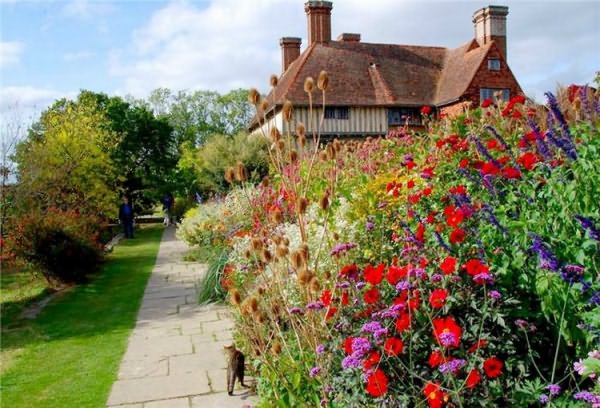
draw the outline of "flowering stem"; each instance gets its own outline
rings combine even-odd
[[[558,332],[557,336],[556,349],[554,358],[550,383],[554,383],[554,380],[556,367],[560,345],[561,334],[562,332],[562,327],[567,304],[569,299],[571,284],[569,284],[565,300],[561,314],[561,316],[558,327]]]

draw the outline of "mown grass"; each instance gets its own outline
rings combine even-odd
[[[154,226],[137,231],[136,239],[121,242],[114,250],[98,274],[90,283],[73,288],[60,295],[44,308],[40,315],[34,320],[17,320],[18,313],[14,312],[2,321],[0,388],[2,407],[20,408],[53,407],[104,407],[112,384],[116,379],[120,360],[126,348],[128,337],[133,327],[146,283],[154,264],[163,228]],[[26,304],[28,294],[23,292],[25,297],[9,294],[11,285],[2,288],[3,310],[5,299],[14,299],[6,302],[8,308],[17,308],[14,303]]]

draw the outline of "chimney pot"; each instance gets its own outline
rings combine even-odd
[[[337,41],[348,42],[360,42],[361,38],[361,35],[356,33],[342,33],[337,37]]]
[[[326,1],[309,1],[305,3],[305,11],[307,15],[308,25],[308,38],[309,46],[315,43],[326,43],[331,41],[331,11],[333,7],[332,2]]]
[[[490,42],[495,41],[498,48],[506,61],[507,57],[506,23],[506,17],[508,14],[508,7],[504,6],[496,6],[490,5],[490,6],[477,10],[473,15],[473,19],[475,34],[475,38],[481,46]]]
[[[299,57],[300,53],[301,39],[296,37],[284,37],[280,39],[280,43],[282,55],[282,72],[285,72],[290,65]]]

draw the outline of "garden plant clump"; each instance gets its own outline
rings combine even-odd
[[[384,138],[323,143],[318,129],[308,134],[304,125],[294,121],[293,106],[287,101],[283,107],[284,133],[269,128],[265,135],[270,141],[271,176],[257,186],[246,185],[243,165],[228,171],[225,176],[237,188],[215,209],[190,217],[183,238],[195,243],[224,245],[228,260],[218,281],[228,292],[236,313],[238,345],[245,351],[258,374],[258,391],[264,406],[390,407],[497,406],[600,406],[600,291],[599,271],[600,231],[600,94],[585,85],[547,94],[547,106],[536,105],[517,95],[509,101],[483,100],[482,106],[454,118],[434,118],[430,107],[421,110],[426,130],[417,133],[399,128]],[[308,77],[304,86],[311,102],[311,129],[321,128],[323,108],[312,108],[313,99],[325,102],[329,79],[323,71],[316,82]],[[250,91],[250,100],[263,120],[267,104],[256,91]],[[222,210],[228,207],[230,222]]]

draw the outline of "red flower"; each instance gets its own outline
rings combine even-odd
[[[477,349],[482,348],[486,346],[488,342],[484,339],[481,339],[477,341],[477,342],[470,346],[470,347],[468,350],[469,353],[472,353],[476,351]]]
[[[384,372],[380,369],[378,369],[368,378],[366,389],[369,395],[376,398],[382,396],[387,392],[388,388],[388,379]]]
[[[448,292],[444,289],[437,289],[433,291],[432,292],[429,298],[429,301],[432,307],[432,308],[437,309],[442,308],[445,304],[447,298]]]
[[[484,361],[484,369],[487,377],[492,379],[497,377],[502,374],[503,362],[495,357],[490,357]]]
[[[518,169],[508,166],[510,167],[505,167],[502,171],[503,176],[508,179],[518,179],[521,177],[521,173]]]
[[[531,152],[526,152],[517,159],[517,163],[518,163],[526,169],[530,171],[533,170],[536,164],[539,160],[536,154],[535,154]]]
[[[460,185],[450,188],[449,192],[453,194],[455,194],[466,195],[467,193],[466,189],[464,185]]]
[[[412,179],[407,182],[407,189],[412,189],[415,185],[414,181]]]
[[[397,355],[402,353],[404,345],[403,341],[400,339],[395,337],[391,337],[387,339],[386,340],[384,346],[384,352],[388,355],[397,356]]]
[[[349,304],[349,294],[347,292],[343,292],[342,295],[341,299],[341,303],[344,307],[345,306]]]
[[[417,240],[418,240],[422,242],[424,238],[424,233],[425,231],[424,224],[420,222],[417,228],[416,235],[415,233]]]
[[[453,257],[449,256],[444,259],[444,260],[440,265],[440,269],[447,275],[452,274],[456,269],[457,259]]]
[[[489,267],[481,262],[479,259],[472,259],[468,261],[461,267],[466,270],[469,275],[474,276],[484,273],[489,273]]]
[[[425,115],[429,115],[431,112],[431,107],[429,106],[423,106],[421,109],[421,113]]]
[[[493,139],[487,142],[487,148],[490,149],[496,149],[499,145],[497,140]]]
[[[424,189],[423,188],[422,194],[426,196],[429,196],[432,192],[432,188],[433,187],[429,186]]]
[[[516,95],[518,96],[514,96],[510,101],[509,104],[511,107],[517,104],[523,104],[525,101],[526,100],[524,96],[522,95]]]
[[[446,221],[449,226],[456,227],[461,223],[462,223],[464,219],[464,215],[460,209],[453,206],[449,206],[444,209],[444,213],[446,218]]]
[[[465,158],[460,161],[459,166],[461,168],[466,168],[467,164],[468,166],[469,160],[466,158]]]
[[[451,233],[449,238],[451,243],[454,244],[459,244],[463,242],[466,234],[465,231],[459,228],[455,228]]]
[[[428,364],[431,368],[435,368],[441,364],[441,363],[446,361],[442,352],[436,350],[431,353],[428,360]]]
[[[377,302],[380,298],[380,294],[377,288],[372,288],[364,293],[364,296],[363,296],[365,303],[369,304],[373,304]]]
[[[433,325],[434,327],[433,334],[435,338],[438,343],[447,347],[459,347],[460,341],[462,334],[462,329],[456,323],[456,322],[452,316],[444,318],[438,318],[433,320]]]
[[[435,384],[430,382],[426,384],[423,390],[423,394],[424,394],[428,402],[430,408],[439,408],[448,401],[448,393],[441,391],[439,384]]]
[[[365,267],[364,272],[364,279],[369,283],[374,286],[379,284],[383,278],[383,274],[386,266],[382,263],[375,267],[369,264]]]
[[[407,276],[409,268],[408,266],[401,267],[394,265],[390,265],[388,269],[388,272],[386,278],[390,284],[394,286],[398,283],[400,279],[404,279]]]
[[[480,370],[474,369],[472,369],[469,373],[466,379],[466,387],[471,389],[473,388],[480,382],[481,378],[479,371]]]
[[[370,369],[378,365],[381,359],[381,355],[379,352],[375,351],[375,352],[370,353],[368,357],[364,360],[363,364],[363,368],[366,370]]]
[[[482,108],[486,108],[494,104],[491,98],[486,98],[481,102],[481,106]]]
[[[520,111],[516,110],[512,112],[512,118],[514,119],[518,119],[522,117],[522,113]]]
[[[326,290],[322,292],[320,299],[322,303],[326,306],[329,306],[331,303],[332,295],[330,290]]]
[[[407,330],[409,327],[410,329],[411,321],[410,316],[406,313],[402,313],[396,321],[395,325],[397,330],[400,334]]]
[[[334,316],[338,309],[336,307],[330,306],[327,311],[326,314],[326,319],[329,319]]]
[[[500,170],[498,166],[491,162],[488,162],[484,163],[481,170],[484,176],[485,175],[496,175],[498,174]]]
[[[353,337],[347,337],[345,341],[344,342],[344,349],[346,354],[348,355],[352,354],[353,350],[352,349],[352,343],[354,339]]]

